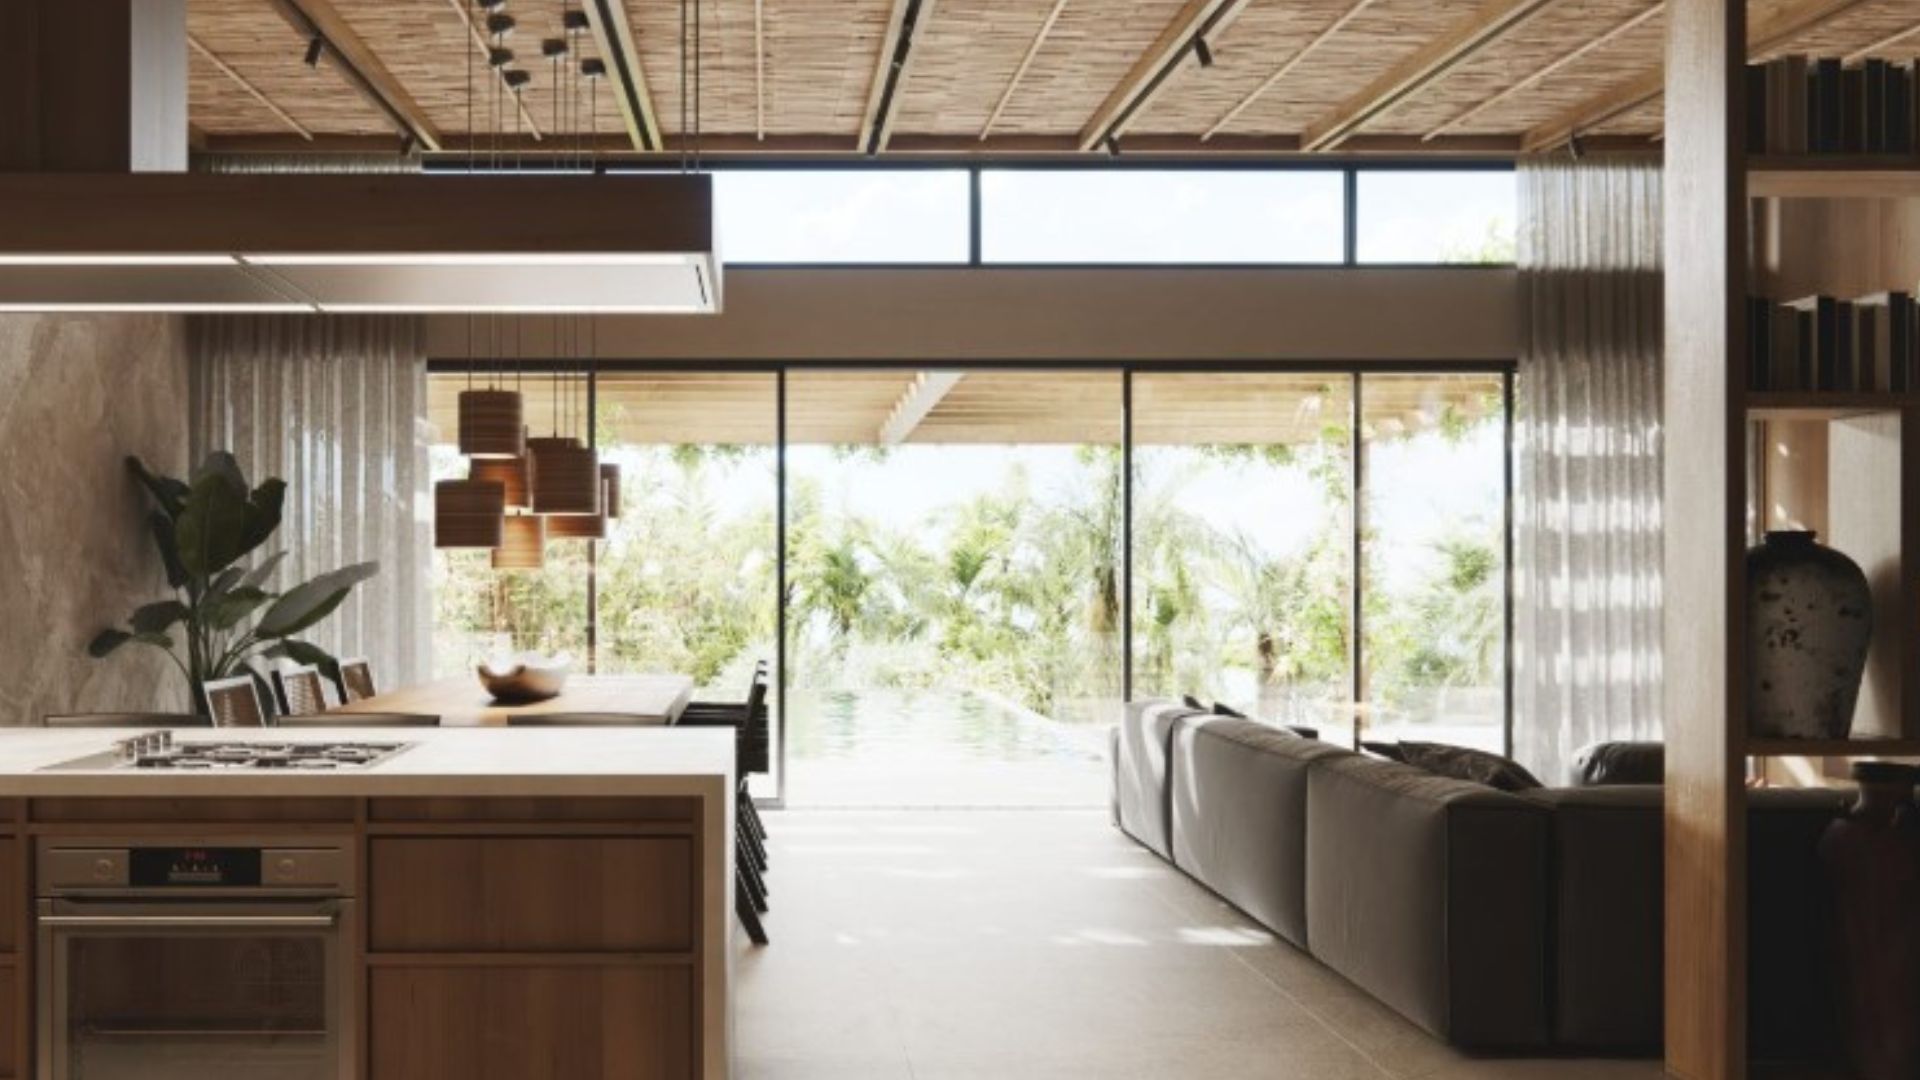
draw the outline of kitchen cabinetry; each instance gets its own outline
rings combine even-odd
[[[25,952],[26,932],[23,924],[27,884],[23,845],[17,833],[22,811],[18,803],[0,800],[0,1078],[17,1078],[27,1076],[27,962]]]

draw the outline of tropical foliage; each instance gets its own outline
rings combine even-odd
[[[136,458],[126,459],[127,468],[152,500],[147,527],[175,595],[136,608],[125,627],[102,630],[88,647],[93,657],[106,657],[129,643],[164,650],[180,671],[192,700],[199,702],[203,683],[244,672],[261,681],[255,659],[282,658],[333,669],[335,660],[322,649],[297,637],[334,613],[356,585],[377,573],[377,563],[361,563],[334,570],[283,592],[272,589],[274,575],[286,553],[276,552],[244,565],[278,530],[287,485],[273,478],[251,488],[231,454],[215,451],[186,480],[155,474]]]

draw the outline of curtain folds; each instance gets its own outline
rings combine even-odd
[[[191,447],[196,462],[212,449],[231,450],[252,482],[276,475],[289,484],[282,525],[268,549],[289,552],[276,577],[281,589],[340,566],[370,560],[380,563],[379,575],[353,592],[342,607],[304,637],[339,657],[366,656],[383,687],[419,681],[430,675],[431,599],[430,471],[426,433],[426,367],[418,322],[411,319],[322,316],[218,316],[193,319],[190,328]]]
[[[1515,598],[1515,748],[1520,760],[1543,777],[1564,778],[1576,749],[1598,740],[1657,739],[1661,736],[1662,390],[1661,172],[1656,164],[1638,161],[1523,163],[1520,170],[1519,270],[1528,324],[1518,373]]]

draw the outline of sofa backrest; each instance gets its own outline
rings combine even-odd
[[[1176,701],[1153,699],[1128,703],[1119,728],[1114,760],[1114,811],[1121,829],[1163,858],[1172,860],[1170,829],[1169,793],[1171,742],[1175,726],[1183,718],[1202,714]]]
[[[1171,844],[1175,864],[1286,940],[1302,948],[1309,948],[1306,914],[1307,777],[1311,764],[1354,754],[1333,745],[1247,719],[1193,715],[1175,726],[1170,792]]]
[[[1549,1032],[1546,892],[1550,814],[1536,802],[1472,783],[1439,777],[1396,763],[1351,755],[1314,762],[1308,773],[1306,929],[1314,956],[1427,1030],[1456,1045],[1494,1049],[1531,1049],[1547,1044]]]

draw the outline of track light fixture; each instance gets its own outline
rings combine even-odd
[[[513,16],[501,12],[491,14],[487,17],[486,24],[488,33],[497,39],[503,39],[512,33],[517,24]]]
[[[304,57],[305,66],[316,67],[322,56],[325,46],[325,38],[317,34],[310,39]]]
[[[495,46],[488,49],[488,63],[490,67],[495,69],[504,68],[514,60],[514,54],[512,50]]]
[[[546,38],[541,42],[541,52],[543,57],[550,59],[566,56],[569,51],[568,42],[563,38]]]
[[[1202,68],[1211,68],[1214,64],[1214,57],[1210,47],[1203,36],[1197,36],[1194,40],[1194,53]]]
[[[524,70],[508,68],[502,73],[502,77],[508,90],[517,93],[531,81],[531,74]]]
[[[596,56],[582,59],[580,66],[580,73],[582,77],[591,80],[605,77],[607,72],[604,61]]]
[[[589,18],[586,12],[580,9],[568,9],[563,16],[563,29],[569,32],[586,32],[590,30],[591,26]]]
[[[504,9],[506,5],[506,0],[477,0],[477,6],[482,10],[490,13],[500,11]]]

